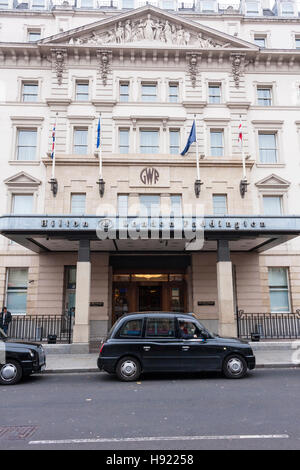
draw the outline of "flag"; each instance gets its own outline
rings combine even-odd
[[[55,146],[55,142],[56,126],[56,120],[55,122],[52,133],[52,147],[51,156],[52,160],[54,158]]]
[[[196,128],[195,121],[194,119],[193,123],[188,139],[186,145],[184,149],[181,153],[182,156],[184,156],[188,151],[190,147],[193,142],[196,142]]]
[[[100,127],[101,129],[100,122],[100,117],[99,117],[97,129],[97,144],[96,148],[98,149],[100,145]]]
[[[238,143],[239,143],[241,148],[242,148],[243,140],[242,125],[241,119],[240,122],[238,129]]]

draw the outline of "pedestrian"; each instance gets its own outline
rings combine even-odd
[[[0,328],[2,328],[5,334],[7,334],[9,325],[10,324],[12,320],[12,316],[10,312],[7,309],[7,307],[3,307],[3,308],[0,314]]]

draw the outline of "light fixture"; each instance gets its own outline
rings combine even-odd
[[[201,189],[201,185],[204,183],[200,181],[202,180],[197,179],[196,181],[195,179],[194,188],[195,194],[197,198],[199,197]]]
[[[53,196],[57,196],[56,195],[58,191],[58,183],[56,178],[51,178],[49,182],[49,183],[51,186],[51,190],[53,194]]]
[[[240,181],[240,193],[242,198],[244,198],[244,196],[247,191],[247,186],[250,184],[248,183],[246,178],[245,178]]]
[[[98,185],[99,183],[99,191],[100,197],[103,197],[105,189],[105,183],[103,179],[102,178],[98,178],[100,179],[97,182]]]

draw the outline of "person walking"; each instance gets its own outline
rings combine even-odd
[[[12,320],[12,316],[10,312],[7,309],[7,307],[3,307],[3,308],[0,314],[0,328],[2,328],[5,333],[6,334],[7,334],[9,325],[10,324]]]

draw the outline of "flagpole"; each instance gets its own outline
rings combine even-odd
[[[241,197],[244,197],[245,193],[246,191],[247,193],[247,185],[249,184],[247,181],[246,166],[244,149],[243,142],[242,123],[241,116],[240,114],[239,134],[239,138],[241,149],[242,158],[243,174],[242,179],[240,182],[240,191]]]
[[[105,188],[105,183],[103,179],[102,166],[102,152],[101,133],[101,114],[100,112],[99,117],[97,129],[97,149],[99,149],[99,179],[97,183],[99,184],[99,192],[101,197],[103,197],[104,192]]]
[[[51,154],[52,160],[52,165],[51,178],[49,182],[51,186],[51,190],[54,196],[56,196],[58,189],[58,183],[56,178],[55,177],[55,171],[56,151],[55,152],[56,144],[56,134],[57,122],[58,112],[57,112],[55,117],[55,121],[54,126],[52,130],[52,150]]]
[[[200,180],[200,174],[199,157],[199,149],[197,135],[197,128],[196,115],[194,115],[195,124],[196,138],[196,157],[197,175],[197,180],[201,181]]]

